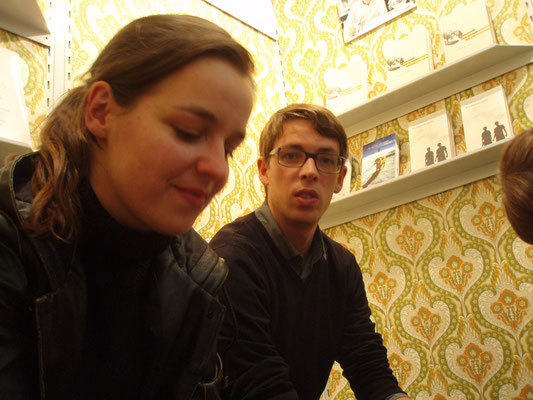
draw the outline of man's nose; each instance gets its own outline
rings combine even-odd
[[[316,165],[315,159],[311,158],[313,157],[308,157],[300,169],[300,175],[305,178],[317,178],[319,174],[319,172]]]

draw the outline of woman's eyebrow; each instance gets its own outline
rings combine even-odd
[[[215,123],[217,122],[217,119],[215,115],[211,112],[201,107],[195,106],[180,106],[182,105],[174,107],[177,109],[189,112],[204,120],[206,120],[210,122]]]

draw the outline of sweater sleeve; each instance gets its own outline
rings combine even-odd
[[[343,374],[348,380],[357,398],[361,400],[385,400],[389,395],[402,392],[389,366],[386,349],[383,344],[381,335],[375,331],[375,325],[370,319],[371,314],[360,269],[352,254],[349,267],[347,283],[349,294],[347,298],[345,323],[341,343],[340,353],[337,358],[343,370]]]
[[[271,296],[267,279],[264,273],[265,263],[251,246],[240,242],[235,235],[219,232],[210,244],[219,255],[227,261],[229,272],[225,285],[225,294],[220,297],[228,308],[219,343],[219,350],[222,356],[226,375],[229,379],[230,398],[246,400],[254,399],[263,400],[297,400],[298,396],[289,377],[289,369],[285,361],[280,355],[273,341],[270,328],[271,312],[269,308]]]
[[[32,388],[36,387],[35,380],[35,358],[34,345],[31,324],[32,316],[29,310],[31,302],[28,294],[26,276],[20,260],[0,235],[0,398],[6,398],[20,400],[33,398]]]

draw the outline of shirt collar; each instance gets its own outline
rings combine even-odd
[[[255,214],[266,230],[271,238],[286,260],[292,263],[295,259],[299,263],[301,269],[302,260],[302,256],[294,246],[290,242],[282,231],[272,214],[266,200],[259,208],[255,210]],[[304,266],[304,274],[307,275],[305,266],[312,266],[323,257],[327,260],[327,255],[325,251],[325,247],[319,227],[317,227],[311,243],[310,250]]]

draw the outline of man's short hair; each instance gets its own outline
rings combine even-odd
[[[332,138],[338,141],[341,156],[346,157],[348,154],[348,149],[346,132],[337,117],[330,111],[324,107],[318,105],[308,104],[291,104],[281,109],[274,113],[264,127],[260,137],[260,154],[266,161],[276,141],[283,133],[283,126],[286,121],[297,119],[303,119],[311,122],[319,134],[323,136]]]
[[[503,203],[505,209],[509,220],[519,237],[527,243],[533,244],[533,129],[528,129],[515,137],[506,147],[503,152],[499,165],[499,172],[502,185]]]

